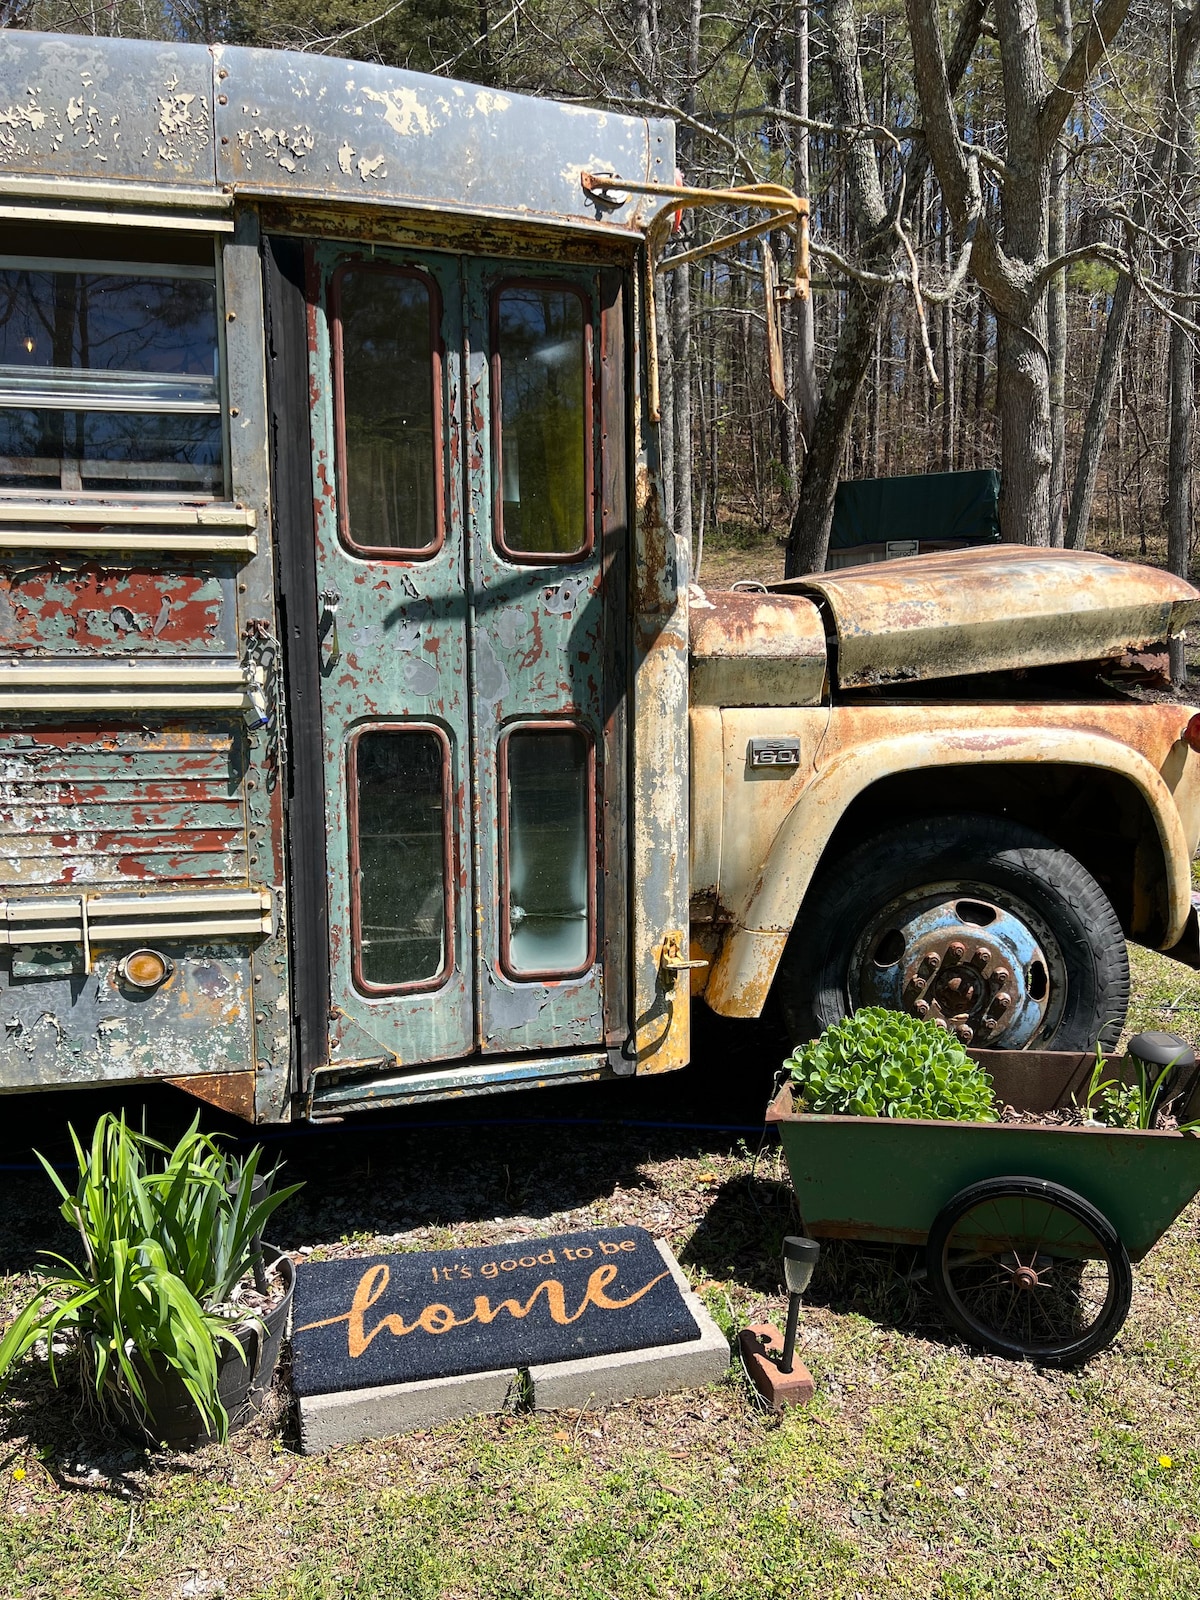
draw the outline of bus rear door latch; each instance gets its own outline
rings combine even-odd
[[[678,930],[670,930],[664,934],[660,955],[659,966],[664,983],[673,986],[681,972],[706,968],[710,964],[704,959],[689,959],[685,953],[688,948],[683,931]]]

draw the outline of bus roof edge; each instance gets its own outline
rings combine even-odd
[[[38,178],[77,186],[130,184],[167,190],[390,207],[440,208],[534,223],[640,231],[653,203],[633,195],[617,211],[600,207],[579,181],[585,171],[605,171],[645,182],[671,182],[676,174],[673,123],[627,116],[408,71],[320,55],[6,30],[0,33],[0,176]]]

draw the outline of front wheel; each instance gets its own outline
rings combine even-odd
[[[965,1044],[990,1048],[1080,1050],[1117,1042],[1129,1004],[1129,967],[1124,935],[1114,909],[1098,883],[1075,858],[1021,823],[986,816],[948,815],[915,819],[859,844],[837,860],[826,862],[815,877],[780,964],[776,990],[791,1037],[801,1043],[862,1006],[880,1006],[943,1022]]]
[[[972,1343],[999,1355],[1065,1367],[1086,1360],[1113,1341],[1131,1306],[1132,1278],[1128,1254],[1115,1230],[1100,1211],[1072,1190],[1048,1181],[1027,1177],[1006,1177],[980,1181],[957,1194],[937,1217],[928,1237],[927,1264],[930,1287],[952,1324]]]

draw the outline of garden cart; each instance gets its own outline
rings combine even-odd
[[[1191,1133],[1032,1122],[966,1122],[797,1113],[790,1084],[784,1085],[768,1109],[767,1122],[778,1129],[807,1233],[828,1238],[924,1245],[930,1288],[955,1327],[971,1342],[1004,1356],[1064,1367],[1086,1359],[1113,1341],[1127,1314],[1132,1294],[1131,1261],[1141,1260],[1200,1189],[1200,1138]],[[1036,1117],[1083,1098],[1096,1059],[1090,1053],[972,1051],[992,1076],[997,1100]]]

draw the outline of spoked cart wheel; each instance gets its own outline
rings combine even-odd
[[[1113,1341],[1128,1314],[1133,1286],[1129,1255],[1112,1225],[1096,1207],[1072,1190],[1045,1180],[1019,1176],[988,1179],[964,1188],[941,1210],[927,1238],[928,1281],[947,1316],[969,1341],[1002,1356],[1064,1367],[1085,1360]]]

